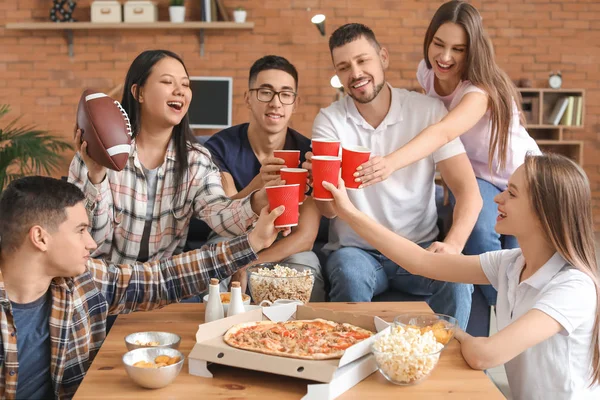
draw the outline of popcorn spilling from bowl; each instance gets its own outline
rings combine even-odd
[[[429,375],[439,360],[440,353],[444,346],[436,340],[433,331],[422,332],[419,328],[398,326],[391,327],[390,333],[381,337],[373,344],[374,354],[378,365],[384,376],[393,382],[408,384],[419,380]]]
[[[250,287],[254,301],[258,304],[265,300],[272,302],[279,299],[296,299],[308,304],[314,283],[314,277],[311,271],[307,269],[302,271],[277,264],[272,269],[268,268],[258,268],[251,272],[249,281]]]

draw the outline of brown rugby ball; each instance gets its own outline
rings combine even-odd
[[[132,132],[130,122],[126,112],[118,102],[105,94],[91,89],[86,89],[82,94],[78,105],[77,116],[77,127],[82,130],[82,141],[87,142],[87,152],[94,161],[103,166],[113,170],[120,171],[124,168],[130,153]]]

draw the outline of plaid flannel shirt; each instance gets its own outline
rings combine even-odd
[[[195,150],[188,153],[188,168],[181,185],[176,186],[175,177],[176,166],[175,161],[176,154],[173,140],[170,141],[163,164],[158,168],[156,193],[148,249],[148,261],[163,259],[182,252],[186,241],[191,217],[196,216],[204,221],[220,236],[234,237],[245,233],[257,217],[251,209],[250,196],[240,200],[232,200],[225,196],[218,167],[213,163],[209,151],[198,144],[192,144]],[[146,218],[147,202],[147,185],[142,165],[138,158],[137,149],[133,140],[131,153],[123,171],[107,170],[107,176],[100,184],[94,185],[89,181],[87,168],[78,152],[72,160],[68,179],[82,190],[86,197],[86,205],[91,223],[91,234],[98,247],[91,256],[109,260],[115,263],[131,263],[137,261]]]
[[[49,324],[51,348],[51,364],[50,369],[56,398],[63,399],[72,398],[106,337],[106,315],[157,309],[184,298],[201,293],[208,289],[211,278],[224,279],[257,258],[245,234],[230,241],[211,245],[164,260],[130,265],[118,265],[95,259],[89,260],[85,274],[72,278],[56,278],[51,282],[52,308]],[[0,272],[0,356],[0,399],[15,399],[19,373],[17,342],[11,303],[7,297],[3,277]]]

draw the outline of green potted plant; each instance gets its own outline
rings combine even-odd
[[[169,9],[170,21],[173,23],[183,23],[185,20],[185,11],[184,0],[170,0],[170,5]]]
[[[237,23],[244,23],[246,20],[247,13],[245,9],[244,8],[240,6],[241,7],[236,7],[234,11],[233,12],[234,21]]]
[[[72,144],[63,141],[43,130],[39,130],[32,126],[16,126],[18,118],[8,123],[4,128],[0,128],[0,192],[4,189],[11,181],[27,175],[37,175],[42,174],[49,175],[60,166],[61,153],[66,150],[73,150]],[[10,111],[10,105],[0,105],[0,119]]]

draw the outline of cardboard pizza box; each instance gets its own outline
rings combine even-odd
[[[231,317],[200,325],[196,335],[196,343],[188,357],[190,375],[212,378],[207,362],[214,363],[321,382],[321,384],[309,384],[304,400],[317,399],[332,399],[338,396],[377,370],[374,358],[370,351],[371,345],[389,324],[377,317],[314,308],[304,305],[289,304],[257,309]],[[223,342],[223,336],[229,328],[240,323],[267,320],[279,322],[290,320],[310,320],[320,318],[337,322],[344,322],[380,333],[348,348],[340,359],[324,360],[307,360],[276,356],[234,348]]]

